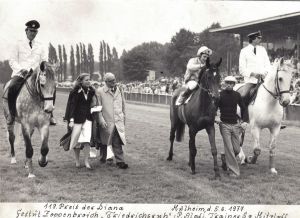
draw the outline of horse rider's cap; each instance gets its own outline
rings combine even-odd
[[[258,32],[255,32],[248,34],[248,38],[250,39],[254,39],[258,37],[259,38],[263,37],[262,36],[261,31],[256,31]]]
[[[205,46],[203,46],[199,48],[197,54],[197,56],[199,56],[204,53],[205,54],[206,54],[210,56],[212,54],[212,50]]]
[[[237,81],[235,77],[233,76],[228,76],[226,77],[225,77],[224,81],[227,82],[232,82],[237,83]]]
[[[110,81],[115,80],[115,75],[112,73],[109,72],[105,74],[104,77],[104,81]]]
[[[39,22],[35,20],[32,20],[28,21],[25,25],[28,27],[26,28],[33,29],[37,30],[40,26]]]

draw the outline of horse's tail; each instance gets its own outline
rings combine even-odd
[[[178,106],[175,105],[177,99],[180,93],[180,89],[176,89],[171,99],[170,110],[170,111],[171,129],[175,130],[175,138],[177,142],[181,142],[182,141],[184,137],[185,127],[185,123],[181,121],[178,115]]]
[[[183,121],[178,120],[176,127],[176,140],[177,142],[181,142],[183,140],[185,131],[185,123],[181,122]]]

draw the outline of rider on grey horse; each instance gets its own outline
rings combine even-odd
[[[184,103],[185,102],[187,98],[197,86],[197,83],[199,76],[200,69],[206,65],[206,61],[212,53],[212,50],[205,46],[201,46],[203,47],[200,47],[197,53],[197,57],[191,58],[188,63],[186,71],[184,77],[185,86],[186,90],[182,93],[180,95],[178,98],[176,105],[180,105]]]
[[[26,32],[27,39],[18,41],[14,48],[9,61],[10,66],[13,71],[11,77],[12,78],[9,85],[8,90],[7,97],[8,101],[8,105],[10,113],[8,123],[13,123],[15,119],[16,113],[16,99],[20,90],[26,79],[26,78],[30,76],[33,70],[39,66],[42,61],[46,61],[47,59],[46,53],[41,43],[35,40],[38,30],[40,26],[39,22],[35,20],[30,20],[25,24],[26,26],[25,32]],[[51,117],[51,123],[55,125],[55,121],[53,117]]]
[[[261,33],[262,32],[258,31],[253,33],[248,34],[249,41],[249,45],[248,45],[241,50],[239,60],[239,69],[241,74],[244,78],[245,84],[241,93],[241,95],[244,100],[246,106],[251,102],[259,86],[259,79],[264,79],[267,74],[271,69],[271,65],[266,49],[262,46],[259,45],[261,41],[262,37]]]

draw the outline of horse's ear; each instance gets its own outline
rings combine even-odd
[[[218,68],[220,66],[222,62],[222,58],[220,58],[216,65]]]
[[[206,60],[206,67],[209,68],[210,66],[210,60],[209,56]]]
[[[45,70],[46,66],[46,61],[42,61],[40,65],[40,70],[43,71]]]

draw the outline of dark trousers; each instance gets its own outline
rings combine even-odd
[[[20,90],[22,86],[25,81],[26,80],[22,77],[18,76],[14,76],[11,80],[10,84],[8,88],[8,104],[9,110],[14,121],[14,117],[16,116],[16,99]]]
[[[112,141],[112,148],[116,161],[116,163],[125,162],[124,159],[124,155],[122,147],[123,143],[116,128],[116,126],[113,132]],[[106,160],[107,152],[107,145],[102,145],[100,148],[101,160]]]

